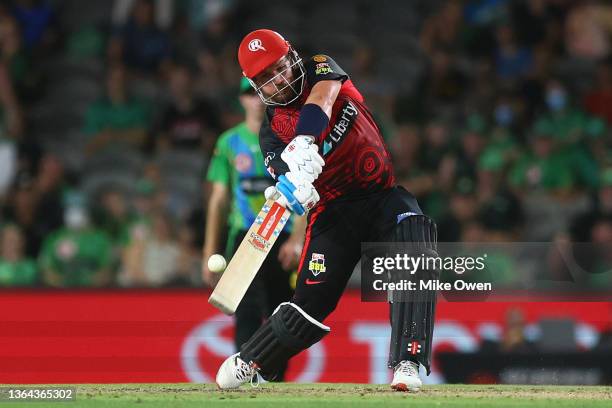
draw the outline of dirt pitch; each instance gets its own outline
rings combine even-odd
[[[232,391],[218,391],[214,385],[182,384],[106,384],[76,385],[76,402],[54,403],[2,403],[2,408],[11,406],[20,407],[31,405],[35,407],[49,406],[54,407],[199,407],[287,407],[291,408],[360,407],[488,407],[502,408],[507,407],[612,407],[612,387],[560,386],[441,385],[437,386],[425,386],[421,392],[414,394],[393,392],[385,385],[341,384],[271,384],[267,383],[255,388],[248,386]]]

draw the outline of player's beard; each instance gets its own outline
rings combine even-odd
[[[290,101],[294,100],[300,93],[302,87],[300,82],[303,78],[296,77],[292,71],[291,81],[286,79],[280,88],[280,91],[272,98],[276,103],[286,104]]]
[[[281,92],[277,93],[274,97],[274,101],[280,103],[285,104],[293,98],[295,97],[295,94],[293,90],[292,90],[290,86],[285,86],[285,88],[283,88]]]

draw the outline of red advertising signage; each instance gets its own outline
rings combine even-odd
[[[223,315],[207,303],[209,292],[192,290],[178,291],[97,291],[4,292],[0,298],[0,383],[69,383],[212,382],[218,365],[233,351],[232,332],[232,318]],[[390,374],[386,366],[389,329],[386,303],[362,303],[358,291],[347,291],[335,312],[326,321],[332,332],[321,342],[292,360],[287,380],[306,382],[343,382],[386,383]],[[585,351],[596,344],[602,331],[610,328],[612,317],[612,302],[550,303],[491,302],[479,303],[440,301],[438,308],[434,350],[451,349],[470,351],[477,349],[480,341],[501,336],[506,313],[511,308],[519,308],[524,312],[528,325],[528,335],[538,336],[536,322],[543,318],[573,318],[576,322],[576,340]],[[427,382],[441,382],[445,379],[434,364],[434,370]]]

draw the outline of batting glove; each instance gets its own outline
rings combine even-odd
[[[325,162],[318,152],[318,146],[314,143],[314,139],[310,136],[296,136],[286,147],[281,154],[281,158],[288,166],[291,173],[295,175],[299,175],[312,183],[316,180],[321,173]]]
[[[270,187],[265,191],[266,198],[273,198],[278,192],[281,196],[278,200],[280,204],[291,210],[296,214],[301,216],[314,207],[320,199],[319,195],[313,185],[307,180],[290,172],[283,175],[279,176],[278,181],[273,191]]]

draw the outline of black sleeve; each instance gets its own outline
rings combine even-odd
[[[333,59],[326,55],[318,54],[306,60],[304,64],[307,82],[312,87],[318,82],[324,80],[337,80],[344,82],[350,78],[346,73]]]
[[[281,158],[281,154],[286,146],[270,127],[270,119],[274,108],[268,108],[264,119],[260,129],[259,139],[261,152],[264,158],[264,163],[271,176],[275,179],[279,176],[287,173],[289,169],[286,163]]]

